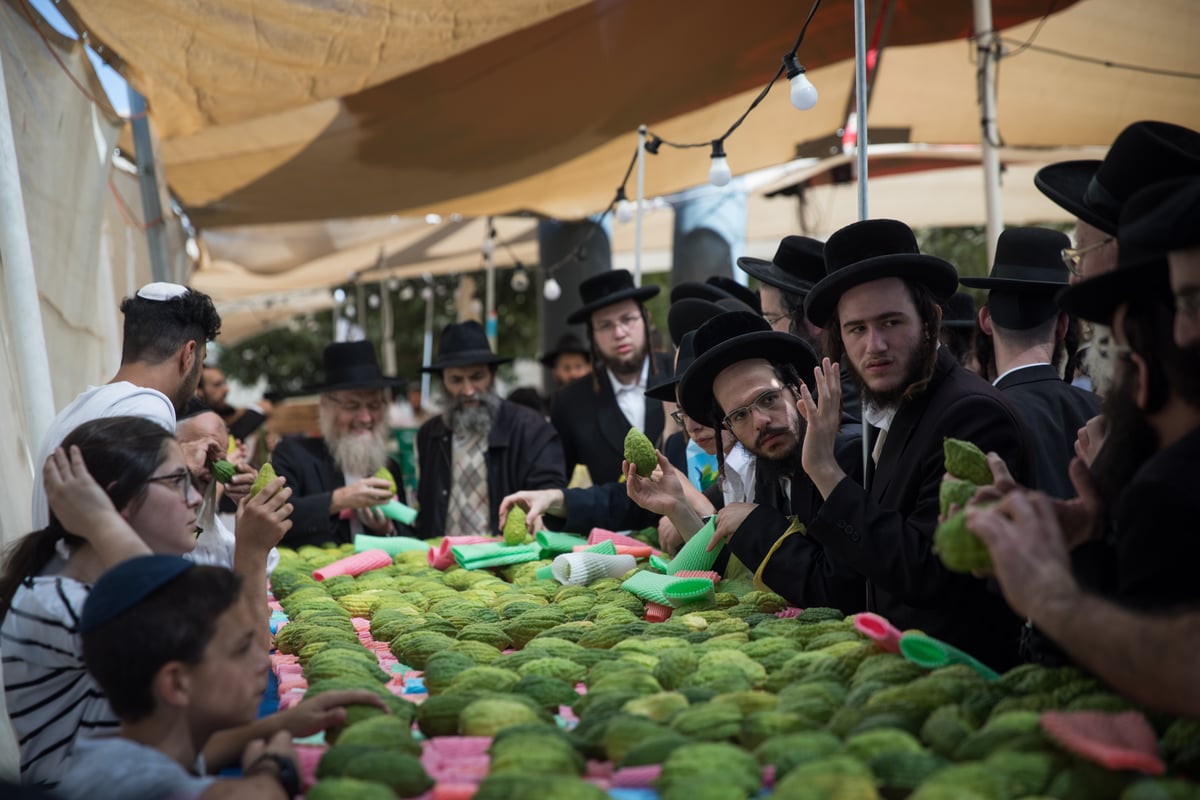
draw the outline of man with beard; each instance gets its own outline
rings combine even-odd
[[[827,276],[812,289],[806,302],[808,320],[825,329],[826,358],[814,374],[819,400],[802,384],[800,409],[809,424],[802,448],[802,465],[824,500],[805,534],[821,544],[840,567],[852,569],[867,580],[866,605],[901,629],[918,629],[967,651],[998,670],[1017,662],[1019,621],[984,580],[948,570],[931,548],[938,519],[939,489],[944,472],[943,443],[946,436],[966,440],[999,453],[1022,477],[1028,473],[1027,432],[995,388],[958,364],[945,347],[938,349],[939,302],[953,294],[959,281],[955,268],[944,260],[920,253],[912,230],[896,220],[864,220],[839,229],[825,245]],[[872,453],[866,489],[848,475],[835,457],[839,421],[840,371],[836,361],[844,352],[861,388]]]
[[[309,393],[319,393],[319,437],[287,436],[277,444],[271,458],[275,470],[293,491],[293,526],[283,543],[294,548],[305,544],[350,543],[357,532],[388,536],[401,530],[377,508],[394,497],[389,481],[374,476],[380,468],[387,467],[395,481],[398,500],[406,501],[400,463],[388,456],[387,412],[391,389],[399,380],[381,374],[372,343],[364,341],[332,343],[326,347],[323,356],[326,383],[306,388]]]
[[[41,466],[67,435],[84,422],[100,418],[128,415],[149,418],[174,433],[177,415],[195,393],[209,342],[219,334],[221,319],[208,295],[177,284],[157,282],[144,286],[134,295],[123,300],[120,307],[124,317],[122,359],[118,371],[106,385],[89,387],[62,410],[51,423],[38,450],[33,491],[32,520],[35,531],[49,524],[49,510],[43,480]]]
[[[620,478],[624,438],[632,426],[657,443],[664,429],[665,415],[662,402],[645,396],[648,380],[670,374],[670,356],[649,351],[650,319],[642,303],[658,293],[659,287],[636,287],[628,270],[611,270],[582,281],[579,291],[584,305],[567,317],[568,324],[586,323],[593,354],[593,372],[571,383],[556,394],[550,420],[559,435],[568,471],[580,464],[586,466],[593,484],[612,483]]]
[[[246,440],[260,428],[267,418],[266,414],[261,410],[253,407],[239,408],[228,403],[229,387],[223,372],[218,366],[206,364],[203,368],[197,390],[197,397],[222,418],[234,439],[241,441]]]
[[[1200,180],[1194,177],[1157,184],[1133,196],[1121,213],[1122,269],[1082,282],[1063,297],[1063,305],[1092,320],[1112,323],[1119,349],[1118,384],[1105,403],[1113,428],[1103,452],[1113,451],[1109,465],[1125,459],[1141,462],[1130,479],[1122,483],[1111,517],[1111,536],[1116,555],[1114,583],[1100,589],[1081,586],[1070,570],[1069,552],[1078,540],[1106,529],[1103,521],[1091,525],[1078,508],[1014,486],[993,458],[998,488],[1007,491],[996,506],[970,508],[967,522],[989,547],[997,579],[1010,603],[1086,667],[1134,701],[1174,714],[1200,716],[1200,690],[1194,678],[1200,668],[1200,594],[1189,568],[1200,554],[1193,531],[1200,506],[1195,494],[1196,465],[1200,447],[1200,337],[1194,337],[1195,296],[1200,270],[1190,258],[1200,254]],[[1144,462],[1136,447],[1147,441],[1155,452]],[[1102,482],[1110,467],[1102,460],[1096,464]],[[1168,257],[1138,259],[1135,250]],[[1071,468],[1082,477],[1082,465],[1077,462]]]
[[[445,326],[439,341],[437,359],[423,370],[439,376],[446,397],[444,413],[427,421],[418,431],[417,444],[419,471],[417,534],[424,538],[458,535],[496,535],[500,529],[498,509],[502,499],[520,489],[552,489],[565,487],[565,468],[559,436],[538,412],[502,399],[495,393],[495,374],[498,365],[512,360],[494,355],[481,325],[474,320]]]
[[[774,331],[790,333],[803,339],[819,354],[822,347],[822,330],[808,321],[804,311],[804,302],[813,286],[825,276],[824,243],[811,237],[792,235],[782,239],[771,261],[750,257],[740,257],[737,261],[739,268],[760,281],[759,294],[762,315]],[[857,386],[844,370],[842,384],[842,410],[848,421],[861,420],[861,409]]]
[[[861,609],[864,595],[862,578],[838,567],[819,544],[802,535],[803,528],[814,515],[822,500],[799,464],[800,443],[806,434],[795,404],[799,398],[800,374],[810,374],[818,361],[810,346],[791,334],[773,331],[759,315],[733,311],[713,318],[694,332],[695,359],[680,378],[679,399],[685,414],[702,425],[728,430],[756,458],[753,502],[733,502],[723,506],[709,549],[728,539],[730,552],[754,574],[756,585],[782,595],[799,606],[834,606],[850,612]],[[632,466],[626,469],[628,495],[642,506],[668,517],[686,539],[701,527],[701,519],[684,497],[678,478],[664,467],[660,476],[642,479]],[[851,433],[839,438],[839,455],[852,471],[860,439]]]
[[[1011,403],[1037,443],[1034,455],[1033,487],[1059,498],[1070,498],[1077,494],[1068,477],[1068,467],[1075,454],[1076,431],[1099,413],[1099,396],[1065,383],[1054,366],[1062,352],[1070,316],[1058,309],[1053,296],[1067,284],[1068,273],[1060,254],[1071,243],[1065,235],[1047,228],[1011,228],[1002,232],[997,243],[995,259],[989,278],[963,277],[960,282],[967,287],[990,289],[987,301],[978,314],[980,336],[991,338],[996,374],[993,383]]]

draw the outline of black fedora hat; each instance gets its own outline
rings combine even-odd
[[[1037,172],[1033,181],[1039,190],[1057,204],[1085,222],[1110,235],[1116,235],[1123,204],[1137,191],[1154,183],[1177,176],[1200,174],[1200,133],[1178,125],[1159,121],[1139,121],[1128,126],[1117,136],[1103,160],[1077,160],[1048,165]]]
[[[1121,248],[1132,247],[1135,251],[1150,252],[1167,252],[1200,246],[1200,176],[1188,176],[1155,184],[1141,191],[1129,201],[1130,213],[1122,216],[1119,234]]]
[[[737,258],[737,265],[748,274],[759,279],[762,283],[773,286],[791,294],[806,295],[814,285],[825,277],[824,242],[805,236],[794,235],[785,237],[781,241],[773,258],[769,261],[752,257]]]
[[[694,344],[695,330],[690,330],[683,334],[679,344],[673,374],[647,388],[644,393],[646,397],[666,402],[676,403],[676,387],[680,380],[682,375],[695,359]]]
[[[445,326],[438,343],[437,359],[431,364],[421,368],[425,372],[438,372],[450,367],[460,367],[480,364],[493,365],[509,362],[513,359],[498,356],[493,353],[482,325],[474,320],[469,320],[461,323],[451,323]]]
[[[810,322],[819,327],[826,327],[835,314],[838,300],[844,292],[858,285],[879,279],[895,277],[924,284],[940,302],[953,295],[958,285],[958,275],[953,265],[943,259],[920,253],[914,233],[904,222],[887,219],[874,219],[855,222],[836,231],[825,244],[826,276],[812,288],[805,300],[805,313]]]
[[[548,351],[538,359],[546,368],[553,368],[558,356],[565,354],[578,354],[584,356],[589,362],[591,358],[591,351],[575,334],[568,332],[561,336],[553,349]]]
[[[670,303],[674,304],[681,300],[688,299],[698,299],[713,303],[719,300],[731,297],[732,295],[717,285],[705,282],[691,281],[684,281],[672,287],[669,294]]]
[[[1121,210],[1119,233],[1128,235],[1120,239],[1117,268],[1080,282],[1063,290],[1056,299],[1061,309],[1088,321],[1109,325],[1118,306],[1137,294],[1170,292],[1169,271],[1166,256],[1168,249],[1189,246],[1183,242],[1199,240],[1195,227],[1200,199],[1200,189],[1191,190],[1192,205],[1191,218],[1184,214],[1171,219],[1170,209],[1184,210],[1170,202],[1171,184],[1182,184],[1173,181],[1154,185],[1134,194]],[[1173,231],[1178,238],[1168,237],[1168,231]],[[1200,184],[1200,180],[1194,177],[1190,180]]]
[[[804,381],[811,386],[813,370],[819,363],[817,355],[807,343],[792,334],[773,331],[761,316],[745,312],[729,312],[713,318],[696,330],[693,342],[695,358],[681,376],[679,387],[680,405],[689,417],[711,427],[717,427],[721,421],[713,418],[713,382],[720,372],[732,364],[751,359],[764,359],[773,364],[793,364]]]
[[[732,278],[720,275],[714,275],[706,279],[705,283],[720,289],[747,306],[756,313],[761,313],[761,307],[757,293],[742,285]]]
[[[641,303],[659,293],[659,287],[653,286],[635,287],[630,273],[622,268],[604,272],[584,280],[578,287],[583,306],[570,314],[567,318],[569,325],[585,322],[594,311],[628,299]]]
[[[733,297],[725,297],[715,302],[692,297],[685,297],[672,303],[668,311],[668,328],[672,341],[679,345],[685,334],[698,328],[706,321],[719,314],[731,311],[742,311],[750,313],[757,313],[750,307]]]
[[[998,237],[993,265],[989,277],[962,277],[959,282],[967,287],[1042,294],[1055,293],[1068,283],[1069,272],[1062,258],[1062,250],[1071,246],[1069,237],[1060,232],[1044,228],[1030,227],[1018,227],[1004,230]]]
[[[335,342],[326,346],[323,353],[324,383],[303,387],[302,393],[310,394],[359,389],[395,388],[403,384],[403,379],[384,375],[380,369],[373,344],[367,340],[349,342]]]
[[[943,314],[940,327],[949,328],[973,328],[976,323],[976,304],[973,296],[965,292],[957,292],[942,303]]]

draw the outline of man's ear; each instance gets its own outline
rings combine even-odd
[[[192,687],[191,672],[189,667],[183,661],[171,661],[162,666],[155,675],[152,682],[152,691],[156,704],[160,703],[173,708],[186,708],[190,703],[190,695]]]
[[[982,332],[988,336],[993,336],[994,334],[989,307],[985,304],[979,308],[977,313],[979,326]]]
[[[180,347],[178,359],[180,371],[181,375],[188,375],[194,367],[196,359],[198,358],[198,344],[196,340],[189,340]]]
[[[1148,365],[1142,356],[1133,351],[1129,356],[1129,363],[1137,371],[1134,392],[1134,399],[1138,408],[1144,412],[1148,410],[1150,399],[1150,377]]]
[[[1055,331],[1055,342],[1059,341],[1066,337],[1070,322],[1070,316],[1065,312],[1060,312],[1057,321]]]

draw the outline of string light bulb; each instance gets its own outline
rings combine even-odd
[[[562,296],[562,290],[561,286],[553,276],[549,276],[546,280],[543,286],[543,295],[545,299],[550,302],[555,302]]]
[[[516,292],[523,292],[529,287],[529,277],[523,267],[518,265],[512,276],[510,283],[511,289]]]
[[[726,158],[722,140],[712,140],[711,166],[709,172],[709,180],[712,185],[722,187],[728,184],[732,178],[732,174]]]
[[[789,53],[783,57],[787,78],[790,84],[790,98],[794,107],[800,110],[810,110],[816,105],[819,95],[818,91],[808,78],[804,67],[800,65],[795,53]]]
[[[632,220],[635,212],[635,205],[627,199],[624,186],[620,186],[617,191],[617,199],[615,211],[616,220],[620,223],[627,223]]]

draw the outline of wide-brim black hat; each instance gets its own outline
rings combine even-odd
[[[591,361],[591,351],[574,333],[566,333],[560,337],[554,348],[548,351],[539,358],[540,363],[549,368],[553,368],[557,357],[564,354],[579,354]]]
[[[1063,290],[1055,299],[1061,309],[1088,321],[1109,325],[1116,310],[1121,304],[1140,294],[1170,292],[1169,272],[1166,255],[1170,246],[1168,237],[1144,236],[1138,229],[1139,224],[1159,226],[1165,224],[1157,218],[1162,209],[1163,197],[1159,185],[1134,194],[1122,211],[1120,219],[1120,233],[1133,232],[1132,237],[1120,238],[1117,269],[1084,280]],[[1189,235],[1194,240],[1197,235],[1193,229]]]
[[[941,258],[921,254],[912,230],[903,222],[887,219],[857,221],[836,231],[825,244],[826,276],[812,288],[805,300],[805,313],[810,322],[819,327],[826,327],[835,315],[838,301],[846,291],[861,284],[876,280],[895,277],[924,284],[940,302],[953,295],[958,285],[958,274],[953,265]]]
[[[1110,235],[1117,234],[1122,205],[1137,191],[1159,181],[1178,176],[1200,174],[1200,133],[1181,126],[1159,121],[1139,121],[1128,126],[1117,136],[1103,160],[1077,160],[1048,165],[1037,172],[1034,179],[1036,187],[1058,205],[1094,227]]]
[[[439,339],[437,359],[429,365],[421,368],[425,372],[439,372],[449,367],[461,367],[475,365],[495,365],[510,362],[511,358],[500,357],[492,352],[485,332],[481,324],[472,320],[459,323],[451,323],[445,326]]]
[[[973,296],[965,292],[957,292],[942,304],[943,313],[940,327],[949,328],[973,328],[976,324],[976,304]]]
[[[1070,274],[1062,258],[1062,250],[1070,247],[1070,239],[1063,233],[1045,228],[1029,227],[1005,229],[998,237],[993,265],[989,277],[963,277],[959,280],[962,285],[974,288],[1043,294],[1054,294],[1068,283]]]
[[[579,291],[583,306],[570,314],[567,318],[568,324],[577,324],[587,321],[588,317],[595,311],[628,299],[641,303],[659,294],[659,286],[634,287],[632,275],[625,269],[616,269],[601,273],[587,279],[580,284]]]
[[[668,310],[668,328],[672,342],[679,346],[685,334],[698,328],[714,316],[732,311],[743,311],[749,313],[757,313],[751,308],[734,297],[724,297],[715,302],[692,297],[685,297],[673,302]]]
[[[683,335],[678,346],[673,374],[649,387],[644,392],[645,396],[660,401],[673,403],[677,401],[676,388],[684,372],[688,369],[695,359],[694,342],[695,330],[690,330]]]
[[[694,299],[715,303],[719,300],[732,297],[730,293],[718,286],[706,282],[690,281],[684,281],[672,287],[669,294],[669,302],[673,305],[681,300]]]
[[[706,279],[705,283],[725,291],[729,295],[747,306],[756,313],[761,313],[761,307],[759,298],[756,292],[741,284],[732,278],[720,275],[714,275]]]
[[[732,364],[751,359],[764,359],[773,364],[793,364],[803,381],[811,387],[814,368],[820,363],[817,355],[805,341],[791,334],[773,331],[761,316],[744,312],[731,312],[712,318],[695,332],[693,343],[696,357],[683,374],[678,387],[680,405],[689,417],[715,429],[721,422],[712,415],[714,403],[713,383],[719,373]]]
[[[1128,247],[1145,252],[1166,252],[1200,246],[1200,176],[1188,176],[1155,184],[1137,193],[1128,203],[1128,213],[1122,215],[1119,231],[1120,249]]]
[[[305,386],[300,393],[312,394],[361,389],[374,389],[395,388],[403,385],[403,379],[393,376],[384,375],[380,369],[373,344],[368,340],[348,342],[336,342],[327,346],[323,353],[325,383]]]
[[[753,257],[742,257],[737,259],[737,265],[748,274],[759,279],[763,283],[780,289],[791,294],[806,295],[814,285],[825,277],[824,243],[810,237],[794,235],[785,237],[780,243],[773,259],[769,261]]]

